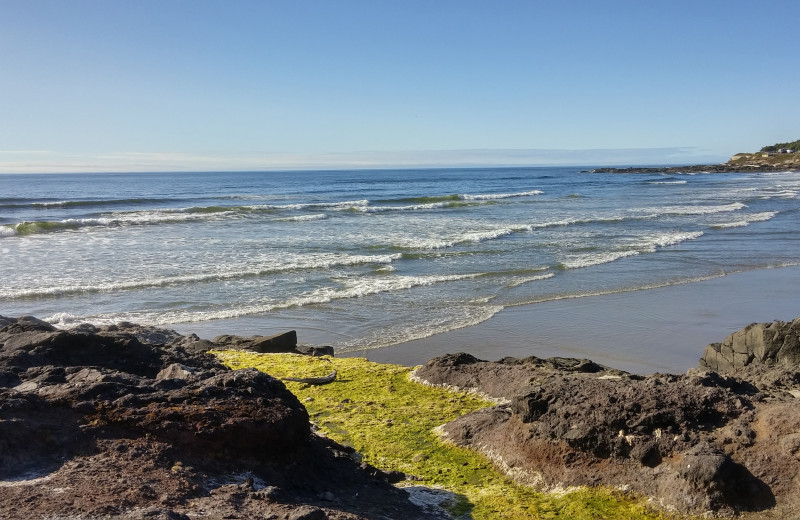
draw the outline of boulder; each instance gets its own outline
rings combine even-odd
[[[1,317],[0,324],[2,327],[0,333],[4,332],[16,334],[20,332],[35,331],[53,331],[57,329],[51,324],[43,320],[30,316],[22,316],[14,320],[10,318]]]
[[[771,323],[753,323],[738,331],[731,334],[720,343],[714,343],[707,346],[698,365],[701,369],[727,373],[734,372],[749,366],[786,367],[797,366],[800,362],[800,317],[792,322],[775,321]]]
[[[216,346],[216,348],[225,349],[250,350],[261,353],[289,353],[294,352],[297,344],[297,338],[296,331],[291,331],[271,336],[263,336],[257,335],[249,337],[245,337],[233,335],[222,335],[215,337],[212,341]]]
[[[167,379],[186,379],[195,373],[191,368],[179,363],[173,363],[160,371],[155,377],[156,381],[159,381]]]

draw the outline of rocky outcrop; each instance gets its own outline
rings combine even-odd
[[[185,518],[199,516],[214,518],[423,518],[427,517],[407,499],[407,495],[389,484],[387,475],[354,459],[351,450],[314,434],[305,408],[281,381],[253,369],[231,371],[204,352],[220,344],[159,329],[128,324],[97,328],[87,324],[65,332],[32,317],[0,318],[0,518]]]
[[[754,154],[738,154],[732,157],[727,163],[704,165],[678,166],[668,167],[605,167],[589,170],[590,173],[643,173],[647,174],[658,173],[723,173],[746,172],[796,171],[800,170],[800,153],[780,154],[767,154],[758,153]]]
[[[221,348],[250,350],[261,353],[287,353],[294,352],[297,342],[297,338],[296,331],[290,331],[285,333],[269,336],[262,336],[258,335],[249,337],[244,337],[233,335],[221,335],[214,338],[213,343]]]
[[[330,346],[320,346],[298,345],[296,331],[291,331],[271,336],[264,336],[258,335],[247,337],[232,335],[219,335],[212,340],[213,348],[222,349],[249,350],[260,353],[297,353],[305,355],[316,356],[334,355],[334,349]]]
[[[735,375],[695,369],[683,376],[658,374],[645,377],[621,372],[578,359],[504,359],[497,362],[482,361],[464,353],[435,358],[416,371],[416,377],[429,383],[475,389],[500,400],[503,404],[463,416],[441,428],[448,440],[483,452],[515,479],[545,491],[580,485],[610,485],[648,496],[665,507],[687,513],[729,515],[768,510],[784,513],[800,508],[800,418],[796,396],[800,396],[800,367],[779,354],[785,345],[793,345],[793,324],[775,324],[749,327],[736,334],[736,350],[741,342],[752,347],[751,360],[772,360],[774,368],[748,371],[745,375],[757,374],[755,382]]]
[[[727,337],[720,343],[714,343],[707,346],[699,363],[699,368],[724,373],[735,373],[749,366],[784,367],[797,367],[800,363],[800,317],[792,322],[752,323],[743,329],[733,333]]]

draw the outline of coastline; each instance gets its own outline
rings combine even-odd
[[[738,272],[707,280],[652,289],[552,301],[507,308],[488,320],[476,325],[384,348],[336,353],[343,357],[361,356],[373,361],[414,366],[446,353],[467,352],[481,359],[496,360],[509,356],[522,358],[527,356],[546,357],[556,356],[586,358],[614,368],[642,374],[657,372],[682,373],[696,365],[706,345],[715,342],[751,323],[778,320],[791,321],[800,314],[795,288],[800,284],[800,265]]]
[[[675,166],[665,167],[601,167],[584,171],[588,173],[609,173],[616,174],[647,173],[651,174],[666,173],[752,173],[762,172],[766,173],[776,171],[798,171],[800,167],[796,158],[796,154],[790,154],[787,160],[771,160],[767,159],[761,160],[738,161],[719,164]]]
[[[513,518],[539,518],[541,511],[576,511],[585,518],[660,518],[661,507],[683,515],[711,512],[722,517],[759,518],[763,510],[779,516],[798,510],[797,488],[790,484],[800,465],[800,423],[796,410],[800,320],[744,327],[703,353],[701,368],[682,375],[634,375],[576,358],[481,360],[467,353],[440,356],[415,369],[352,357],[322,357],[297,345],[294,333],[272,338],[225,335],[210,341],[159,328],[128,323],[63,331],[33,316],[0,317],[0,395],[8,449],[0,451],[0,511],[10,518],[47,517],[74,513],[131,519],[158,515],[176,517],[200,510],[215,518],[284,517],[299,509],[321,518],[451,518],[442,510],[416,500],[414,490],[444,489],[448,496],[459,495],[459,511],[469,506],[477,518],[492,518],[495,510],[512,511]],[[793,291],[800,266],[746,272],[694,284],[577,300],[606,318],[622,314],[627,324],[652,325],[646,315],[672,326],[708,327],[699,322],[729,313],[794,309]],[[519,323],[536,305],[515,307],[497,317]],[[677,306],[685,314],[697,313],[698,321],[680,324]],[[634,494],[608,496],[605,490],[624,486]],[[492,330],[511,332],[502,320]],[[730,298],[731,289],[746,290],[739,298]],[[567,319],[588,315],[573,308]],[[404,491],[391,484],[411,481]],[[333,369],[332,378],[315,375]],[[116,484],[97,488],[97,480]],[[42,500],[44,489],[53,499]]]

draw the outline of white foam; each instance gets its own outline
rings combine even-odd
[[[327,214],[309,214],[305,215],[302,215],[290,217],[276,219],[276,221],[283,221],[287,222],[291,221],[300,222],[306,222],[311,221],[322,220],[327,218]]]
[[[501,311],[505,307],[497,305],[452,305],[445,308],[433,309],[425,313],[423,318],[396,325],[392,325],[371,331],[367,336],[338,343],[334,346],[341,352],[376,349],[411,341],[421,339],[442,333],[479,324],[491,318]]]
[[[213,311],[174,310],[154,312],[150,311],[114,314],[102,314],[82,319],[95,324],[105,324],[128,321],[157,325],[184,323],[236,318],[256,314],[260,314],[282,309],[324,304],[338,300],[357,298],[388,292],[395,292],[421,286],[427,286],[479,277],[484,273],[460,275],[398,276],[383,276],[345,280],[340,287],[327,287],[319,288],[279,302],[267,301],[227,307]],[[47,321],[55,318],[49,317]]]
[[[673,215],[700,215],[737,211],[748,207],[744,204],[739,202],[735,202],[730,204],[715,206],[671,206],[659,208],[656,209],[656,215],[672,214]],[[639,211],[648,211],[646,208]]]
[[[459,196],[465,200],[493,200],[509,198],[524,197],[539,195],[543,194],[543,191],[539,190],[530,190],[530,191],[511,193],[489,194],[464,194]]]
[[[331,203],[302,203],[294,204],[272,205],[255,205],[245,206],[245,208],[253,210],[293,210],[316,209],[327,209],[339,211],[357,209],[365,207],[370,203],[365,199],[360,200],[355,200]]]
[[[395,211],[415,211],[437,209],[453,206],[453,201],[441,201],[443,202],[428,203],[411,205],[397,206],[367,206],[355,208],[353,209],[367,213],[371,213]]]
[[[427,238],[417,237],[405,237],[397,239],[395,243],[400,247],[418,249],[432,250],[449,248],[458,245],[472,243],[477,243],[496,239],[516,233],[529,232],[533,230],[534,226],[530,225],[519,225],[507,227],[476,231],[469,231],[448,239]]]
[[[777,192],[772,195],[772,197],[792,199],[798,198],[798,191],[790,189],[786,189]]]
[[[657,247],[664,247],[677,244],[689,240],[693,240],[703,236],[704,232],[700,231],[694,232],[686,232],[662,233],[642,238],[642,244],[650,251],[654,250]]]
[[[363,264],[388,264],[403,257],[401,253],[386,255],[346,255],[331,253],[323,253],[315,255],[305,255],[289,258],[285,261],[265,265],[259,261],[259,268],[237,268],[230,266],[215,271],[182,275],[124,281],[111,281],[92,283],[83,285],[73,284],[55,284],[49,281],[47,286],[28,289],[13,289],[0,292],[0,297],[8,299],[18,299],[45,296],[56,296],[72,294],[111,292],[217,281],[231,280],[297,270],[324,269],[339,266],[349,266]]]
[[[627,219],[638,219],[642,217],[616,215],[612,216],[589,216],[581,218],[569,218],[538,223],[533,226],[535,228],[564,227],[579,224],[604,223],[609,222],[621,222]]]
[[[62,207],[70,203],[70,201],[64,200],[63,201],[47,202],[35,202],[31,204],[32,206],[43,207]]]
[[[780,212],[774,211],[770,212],[764,212],[745,215],[743,220],[739,220],[725,223],[715,224],[713,228],[730,228],[745,227],[754,222],[768,221]]]
[[[289,301],[285,306],[302,306],[310,304],[327,303],[336,299],[344,299],[361,297],[374,294],[389,292],[396,292],[418,286],[426,286],[440,283],[470,279],[483,275],[485,273],[473,273],[475,274],[451,275],[397,276],[375,278],[362,278],[346,280],[341,288],[326,287],[317,289],[310,293]]]
[[[206,220],[231,214],[234,212],[200,213],[183,213],[171,211],[143,211],[145,212],[113,213],[105,216],[86,218],[70,218],[57,221],[31,222],[25,221],[13,225],[13,229],[16,235],[24,226],[28,228],[25,233],[37,232],[27,227],[31,225],[42,230],[39,232],[55,231],[63,229],[76,229],[86,227],[105,227],[129,225],[142,225]]]
[[[554,273],[547,273],[547,274],[532,276],[518,278],[506,284],[507,287],[512,288],[526,283],[548,279],[554,277]]]
[[[638,255],[641,251],[633,250],[625,251],[612,251],[599,253],[595,253],[575,255],[569,255],[566,259],[561,261],[561,265],[566,269],[577,269],[613,262],[622,258]]]
[[[566,259],[561,261],[561,265],[567,269],[575,269],[588,267],[613,262],[620,259],[646,253],[653,253],[660,247],[666,247],[697,238],[705,234],[701,231],[690,232],[661,233],[637,237],[629,241],[626,249],[571,255],[567,255]]]

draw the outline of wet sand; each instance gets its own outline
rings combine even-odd
[[[373,361],[411,365],[423,364],[430,358],[447,353],[465,351],[485,360],[496,360],[506,356],[569,357],[587,358],[612,367],[643,374],[655,372],[682,373],[695,366],[707,344],[721,341],[729,334],[753,322],[790,321],[800,315],[800,266],[741,272],[709,280],[655,289],[553,301],[508,308],[481,324],[385,348],[337,354],[343,356],[363,356]]]

